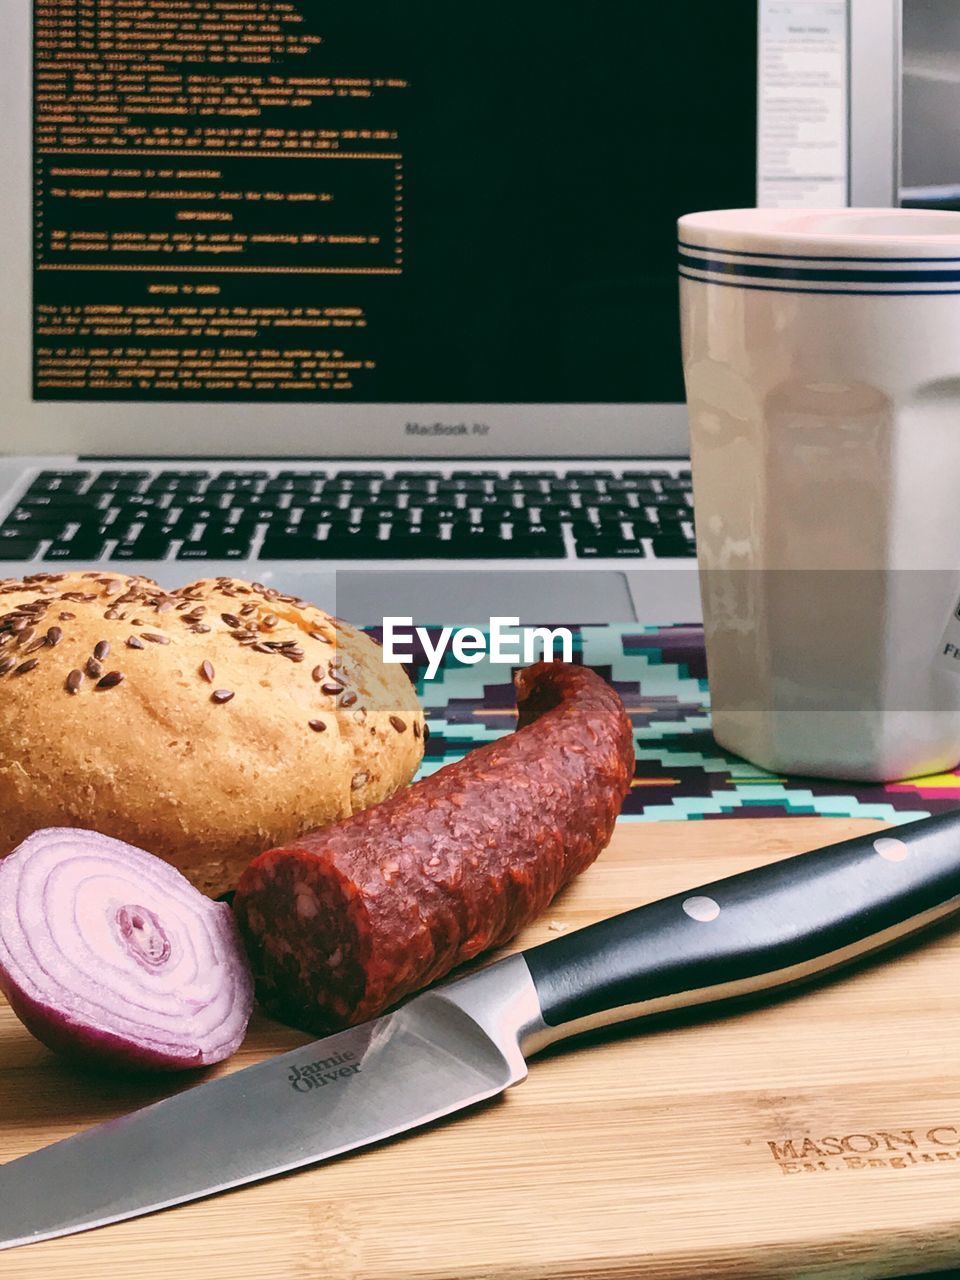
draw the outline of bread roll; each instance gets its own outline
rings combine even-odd
[[[95,572],[33,575],[23,581],[0,581],[0,857],[38,828],[73,826],[93,829],[161,855],[211,896],[232,888],[252,855],[379,802],[409,783],[422,758],[426,728],[416,695],[402,666],[383,664],[379,647],[362,632],[300,599],[234,579],[202,580],[168,593],[148,578]]]

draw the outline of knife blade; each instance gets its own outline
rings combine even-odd
[[[403,1133],[493,1098],[526,1077],[526,1059],[553,1042],[591,1029],[693,1005],[705,1005],[793,985],[860,959],[960,911],[960,810],[815,850],[649,904],[576,931],[422,994],[393,1013],[220,1078],[0,1166],[0,1249],[98,1227],[312,1165]]]

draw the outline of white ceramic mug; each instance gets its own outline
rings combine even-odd
[[[714,731],[721,745],[771,770],[855,779],[887,780],[944,771],[960,758],[960,213],[870,209],[747,210],[694,213],[679,222],[683,355],[690,419],[696,525]]]

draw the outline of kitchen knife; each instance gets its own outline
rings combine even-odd
[[[0,1166],[0,1249],[97,1227],[313,1164],[405,1132],[497,1095],[526,1076],[526,1059],[557,1040],[608,1024],[786,986],[843,965],[960,911],[960,810],[830,846],[664,899],[548,942],[416,997],[395,1012],[190,1090]]]

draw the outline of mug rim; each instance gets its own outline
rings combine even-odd
[[[705,211],[686,214],[677,220],[681,244],[692,235],[709,241],[712,247],[728,244],[737,248],[773,246],[789,250],[869,250],[902,248],[926,257],[943,250],[960,255],[960,211],[890,208],[843,207],[839,208],[775,209],[740,208]]]

